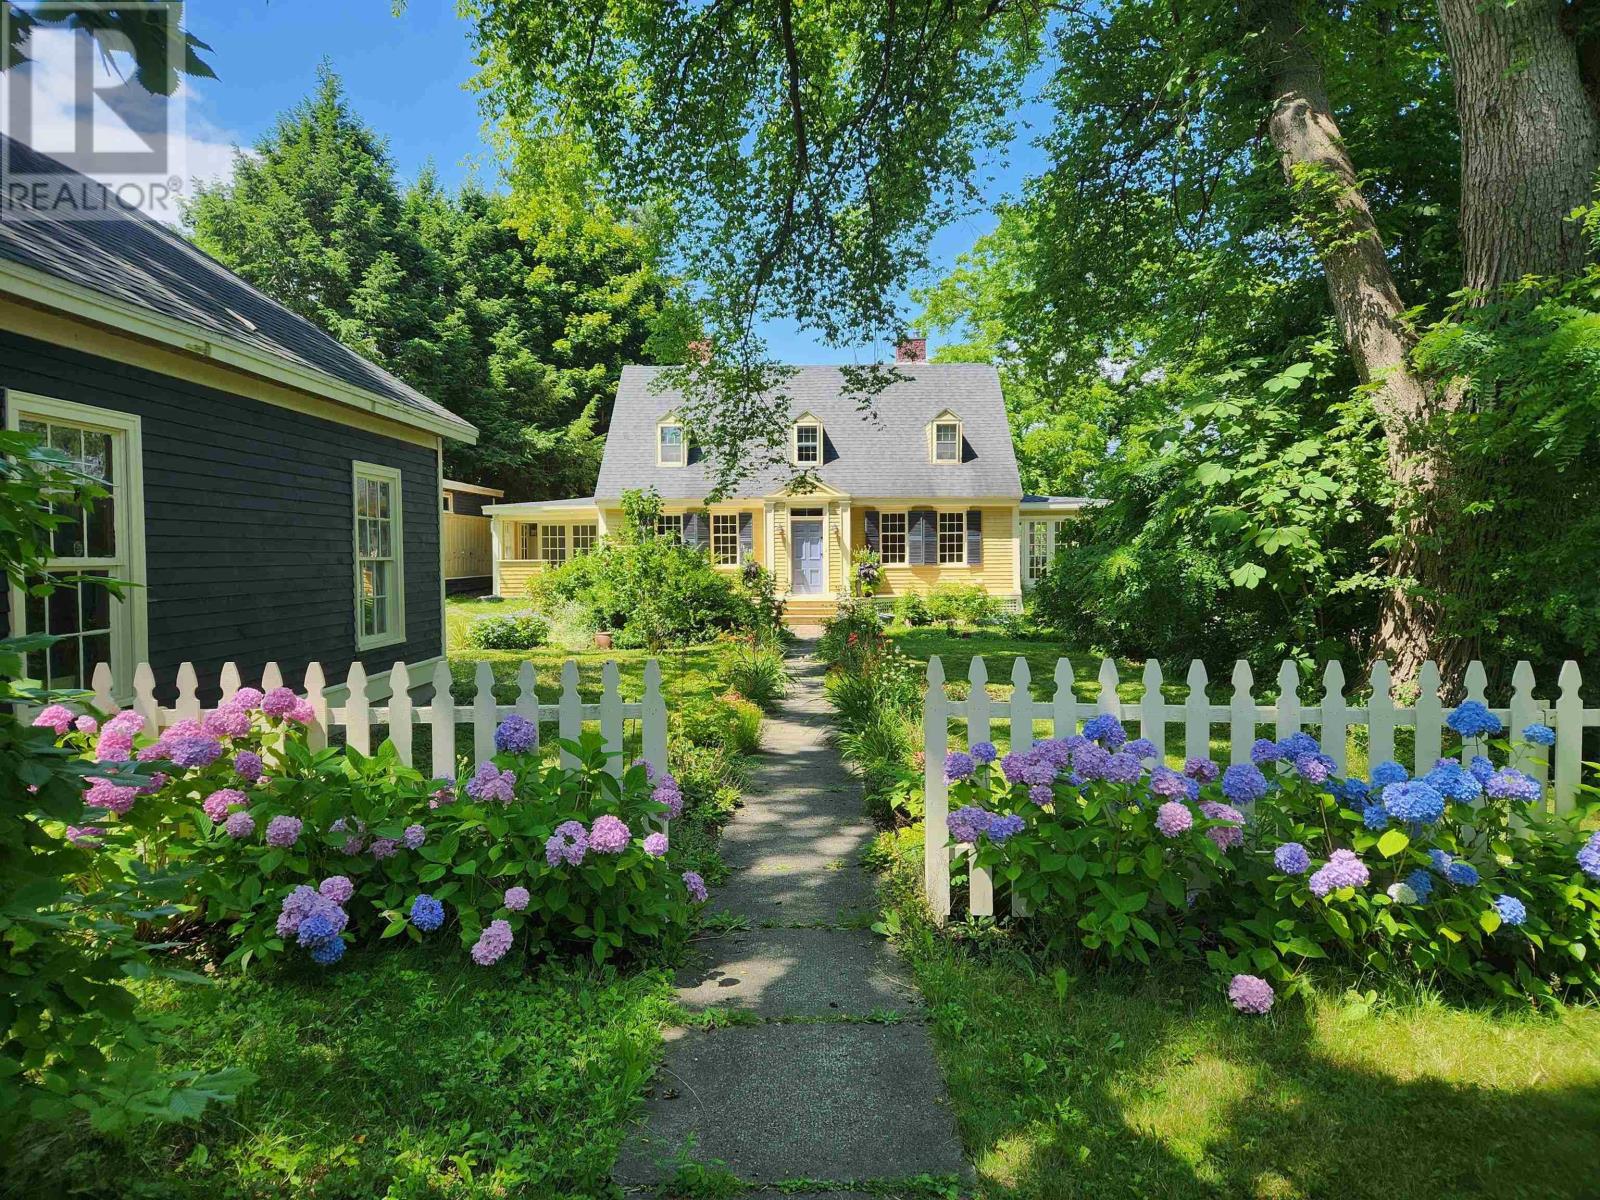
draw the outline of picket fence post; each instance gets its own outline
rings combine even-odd
[[[1480,660],[1471,660],[1464,675],[1464,700],[1477,702],[1486,704],[1487,673]],[[1464,765],[1470,762],[1473,756],[1483,753],[1484,746],[1482,738],[1463,739],[1461,758]]]
[[[1584,712],[1580,691],[1581,672],[1576,661],[1568,660],[1563,664],[1559,677],[1559,695],[1556,703],[1554,726],[1557,732],[1555,750],[1555,812],[1564,815],[1574,808],[1582,771],[1582,743]]]
[[[227,705],[239,690],[241,686],[241,676],[237,665],[232,661],[228,661],[223,666],[219,675],[220,701],[222,705]]]
[[[1058,739],[1064,739],[1077,733],[1077,704],[1074,688],[1074,670],[1069,658],[1063,656],[1058,658],[1054,674],[1055,688],[1052,704],[1052,735]]]
[[[180,664],[176,677],[177,695],[174,711],[177,720],[199,720],[201,712],[198,696],[198,686],[196,670],[191,662],[185,661]]]
[[[413,705],[410,694],[411,685],[407,665],[401,661],[397,661],[391,666],[390,677],[391,693],[388,706],[388,737],[393,743],[400,761],[408,767],[413,764]]]
[[[102,662],[97,664],[92,674],[91,683],[94,704],[101,712],[114,712],[117,707],[113,698],[114,682],[109,664]]]
[[[329,719],[325,692],[326,682],[324,670],[320,662],[314,661],[307,666],[305,674],[305,693],[314,714],[313,720],[307,729],[306,735],[309,748],[315,752],[327,747]]]
[[[1012,691],[1010,700],[1009,719],[1010,748],[1014,752],[1024,752],[1034,744],[1034,729],[1033,702],[1031,694],[1031,671],[1026,658],[1019,656],[1015,660],[1012,672]]]
[[[369,707],[366,671],[362,663],[357,659],[351,665],[347,678],[346,718],[345,723],[347,744],[363,754],[371,754],[370,722],[371,716]]]
[[[1187,675],[1188,695],[1185,702],[1185,758],[1210,759],[1210,702],[1207,694],[1208,678],[1206,668],[1201,660],[1193,659]]]
[[[1157,748],[1155,760],[1157,764],[1164,762],[1166,742],[1165,702],[1162,692],[1163,676],[1159,662],[1154,658],[1146,662],[1143,674],[1143,693],[1140,706],[1140,735],[1152,742]]]
[[[659,661],[654,657],[645,663],[644,678],[645,691],[641,702],[641,741],[644,760],[659,772],[666,772],[668,768],[667,729],[667,712],[661,686],[661,673]]]
[[[1370,673],[1371,695],[1368,711],[1368,728],[1369,732],[1368,753],[1369,770],[1377,764],[1395,759],[1394,737],[1395,721],[1395,708],[1392,694],[1390,670],[1386,662],[1380,658],[1374,663]]]
[[[487,661],[479,661],[475,670],[475,692],[473,700],[474,766],[490,760],[495,752],[494,734],[497,723],[496,703],[493,694],[493,670]]]
[[[1279,694],[1276,703],[1276,720],[1275,731],[1279,741],[1301,731],[1300,703],[1298,694],[1299,672],[1292,662],[1286,659],[1281,664],[1278,676]]]
[[[600,703],[600,722],[602,738],[607,755],[605,769],[616,778],[620,779],[624,770],[623,753],[623,724],[619,669],[615,660],[607,660],[602,669],[602,695]]]
[[[1335,762],[1334,773],[1342,776],[1346,772],[1349,716],[1349,709],[1344,697],[1345,678],[1342,666],[1337,660],[1329,660],[1324,672],[1324,690],[1321,703],[1322,723],[1319,732],[1323,750]]]
[[[1099,712],[1121,719],[1122,713],[1118,690],[1120,676],[1113,661],[1108,657],[1103,659],[1098,675],[1099,688],[1098,701]]]
[[[448,662],[441,659],[433,672],[433,693],[430,710],[432,775],[436,778],[454,780],[457,769],[455,730],[456,726],[454,702],[452,691],[452,675]]]
[[[135,668],[134,679],[134,697],[133,710],[145,719],[147,731],[154,735],[161,733],[160,708],[155,695],[155,676],[149,663],[141,663]]]
[[[519,664],[517,680],[517,694],[512,710],[530,722],[533,730],[533,751],[537,751],[542,741],[539,726],[539,702],[537,694],[535,669],[530,661],[525,660]]]
[[[558,736],[564,741],[576,741],[581,735],[582,725],[578,670],[575,660],[567,659],[563,664],[561,673],[562,689],[558,702]],[[577,766],[577,757],[564,746],[560,752],[560,761],[563,768],[571,769]]]
[[[1413,774],[1419,776],[1431,770],[1442,754],[1443,719],[1442,702],[1440,697],[1441,681],[1439,669],[1434,661],[1426,660],[1417,673],[1419,693],[1414,706],[1415,732]]]
[[[943,924],[950,912],[949,859],[947,841],[948,798],[944,773],[948,742],[948,720],[943,665],[938,655],[929,658],[927,673],[927,689],[924,704],[924,821],[925,891],[931,912],[937,923]]]
[[[1244,660],[1237,660],[1232,675],[1233,694],[1230,703],[1230,763],[1238,764],[1250,761],[1250,749],[1255,739],[1256,717],[1256,705],[1251,693],[1253,682],[1253,675],[1249,666]]]
[[[1529,660],[1518,660],[1512,675],[1513,690],[1509,703],[1509,718],[1507,734],[1511,744],[1510,765],[1534,777],[1543,785],[1547,783],[1548,777],[1544,762],[1520,737],[1521,731],[1529,725],[1542,720],[1543,710],[1534,697],[1535,677]]]
[[[982,656],[973,656],[969,668],[969,692],[967,702],[967,743],[969,748],[978,742],[990,740],[990,703],[987,691],[987,668]],[[994,911],[992,876],[988,869],[979,867],[976,861],[976,847],[968,847],[966,852],[969,862],[969,911],[976,916],[992,916]]]

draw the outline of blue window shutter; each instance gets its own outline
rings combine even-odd
[[[702,510],[690,510],[684,514],[683,531],[683,540],[686,545],[698,549],[705,549],[709,543],[707,514]]]
[[[981,565],[983,560],[982,512],[978,509],[969,509],[966,516],[966,548],[968,565]]]
[[[879,531],[879,512],[874,509],[866,509],[863,513],[864,541],[866,549],[875,553],[880,550]]]
[[[750,561],[753,556],[753,514],[749,512],[740,512],[738,516],[738,538],[741,561]]]
[[[913,565],[931,565],[937,563],[937,517],[934,510],[916,509],[910,511],[908,518],[908,564]]]

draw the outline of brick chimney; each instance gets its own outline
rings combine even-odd
[[[901,336],[896,345],[896,363],[904,364],[911,363],[925,363],[927,359],[927,338],[914,332]]]

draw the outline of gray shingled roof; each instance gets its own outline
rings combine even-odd
[[[874,417],[862,415],[839,367],[801,366],[781,386],[792,419],[808,412],[821,420],[825,434],[824,459],[817,478],[848,494],[866,497],[946,498],[1021,497],[1022,490],[996,369],[978,364],[899,364],[897,369],[909,378],[890,385],[874,399]],[[680,394],[651,387],[663,367],[631,366],[623,368],[595,495],[604,500],[616,499],[627,489],[654,486],[664,499],[697,499],[711,491],[710,474],[694,454],[686,467],[657,466],[656,425],[680,403]],[[962,420],[965,444],[960,465],[935,465],[929,461],[926,430],[932,419],[947,409]],[[781,489],[791,476],[787,471],[766,469],[737,490],[746,495],[768,495]]]
[[[285,360],[435,421],[459,427],[468,438],[476,431],[468,423],[257,290],[167,227],[108,198],[107,210],[121,209],[121,215],[97,220],[56,220],[27,216],[9,205],[0,216],[0,257]],[[58,161],[0,133],[0,148],[12,173],[84,177]],[[91,180],[88,185],[110,196]]]

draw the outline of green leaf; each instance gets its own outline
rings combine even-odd
[[[1390,829],[1381,836],[1376,847],[1384,858],[1392,858],[1406,849],[1410,844],[1410,839],[1405,833],[1397,829]]]
[[[1491,908],[1483,911],[1477,920],[1485,933],[1492,934],[1498,930],[1502,923],[1502,918],[1497,910]]]
[[[1230,579],[1237,586],[1252,590],[1267,578],[1267,570],[1258,564],[1252,562],[1243,564],[1230,571]]]

